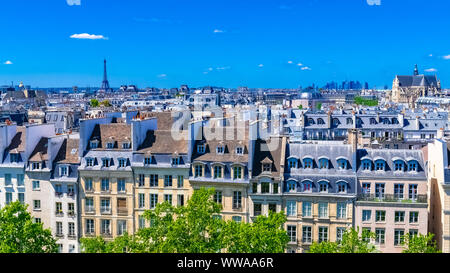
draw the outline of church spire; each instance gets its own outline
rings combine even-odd
[[[415,65],[414,74],[415,76],[419,75],[418,65],[417,64]]]

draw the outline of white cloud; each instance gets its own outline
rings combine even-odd
[[[160,78],[166,78],[167,76],[167,74],[161,74],[156,77]]]
[[[212,71],[215,70],[211,67],[207,69],[210,71]]]
[[[264,67],[264,64],[259,64],[258,67],[262,67],[260,68]]]
[[[5,65],[12,65],[13,64],[10,60],[6,60],[8,61],[4,62]]]
[[[225,66],[227,67],[217,67],[216,70],[227,70],[232,68],[229,66]]]
[[[224,33],[225,31],[224,30],[216,29],[212,32],[215,33]]]
[[[75,39],[82,39],[99,40],[106,40],[109,38],[102,36],[104,35],[97,35],[85,33],[81,33],[83,34],[74,34],[70,36],[70,38]]]
[[[433,54],[430,54],[427,56],[432,57],[433,57]]]
[[[299,66],[303,66],[303,64],[301,63],[296,64]]]
[[[289,61],[286,63],[290,64],[293,64],[293,61]]]
[[[306,66],[304,67],[302,67],[301,70],[311,70],[311,68]]]
[[[448,60],[450,60],[450,55],[446,55],[448,56],[443,56],[443,59]]]
[[[76,5],[80,6],[81,4],[81,0],[66,0],[67,4],[71,6]]]
[[[425,72],[437,72],[437,69],[433,68],[428,68],[430,69],[425,69]]]

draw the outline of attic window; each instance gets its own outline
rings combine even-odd
[[[179,157],[175,157],[173,158],[172,159],[172,165],[180,165],[181,163],[181,158]]]
[[[147,165],[151,165],[153,161],[153,157],[151,156],[149,156],[144,159],[144,164]]]
[[[243,149],[244,151],[243,147],[237,147],[236,150],[236,154],[242,155],[243,153]]]
[[[102,161],[102,167],[109,167],[110,165],[110,159],[108,158],[103,158]]]
[[[271,164],[269,163],[263,163],[263,172],[271,172]]]
[[[18,163],[19,161],[19,154],[10,154],[10,159],[11,163]]]
[[[114,142],[108,142],[107,145],[108,150],[109,149],[113,149],[114,147]]]
[[[197,152],[201,154],[205,153],[205,144],[199,144],[197,147]]]
[[[68,167],[66,166],[61,166],[60,169],[60,176],[68,176]]]
[[[119,167],[119,168],[123,168],[127,166],[126,165],[127,160],[124,158],[120,158],[118,159]]]
[[[95,149],[98,148],[98,141],[96,140],[94,140],[90,142],[90,147],[91,149]]]
[[[125,149],[130,149],[131,148],[131,144],[128,142],[126,142],[122,144],[122,148]]]
[[[92,158],[86,158],[86,166],[88,167],[92,167],[94,164],[94,159]]]
[[[32,165],[32,170],[40,169],[40,163],[36,162],[33,162]]]
[[[224,150],[225,150],[224,146],[219,146],[216,148],[217,154],[224,154]]]

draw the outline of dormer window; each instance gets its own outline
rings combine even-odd
[[[60,176],[68,176],[68,166],[60,166]]]
[[[86,158],[86,166],[89,167],[93,167],[94,165],[94,159],[92,158]]]
[[[398,160],[394,162],[394,171],[404,171],[404,167],[405,165],[403,161],[399,160]]]
[[[103,158],[102,161],[102,167],[106,167],[104,168],[110,167],[110,163],[111,163],[109,158]]]
[[[107,145],[107,149],[113,149],[114,147],[114,142],[108,142]]]
[[[324,125],[325,123],[323,119],[321,118],[320,117],[317,121],[318,124],[320,125]]]
[[[415,161],[410,161],[408,164],[408,171],[412,172],[411,171],[417,172],[418,170],[418,163]]]
[[[305,158],[303,161],[304,168],[307,169],[312,169],[313,167],[313,160],[310,158]]]
[[[205,144],[199,144],[197,147],[197,152],[200,154],[204,154],[205,152]]]
[[[335,118],[333,120],[333,124],[334,126],[338,126],[340,123],[339,119]]]
[[[271,164],[269,163],[264,163],[263,166],[263,172],[271,172]]]
[[[345,159],[339,159],[338,161],[337,159],[338,166],[340,170],[346,170],[347,168],[347,160]]]
[[[305,192],[312,192],[312,183],[309,181],[305,181],[307,182],[303,182],[302,185],[302,191]]]
[[[242,179],[243,175],[242,177],[242,167],[240,166],[237,166],[233,167],[233,179]]]
[[[384,171],[385,169],[385,161],[383,160],[377,160],[375,163],[375,170],[378,171]]]
[[[347,118],[346,122],[347,120],[347,125],[353,125],[353,119],[351,118]]]
[[[94,140],[90,142],[90,147],[91,149],[95,149],[98,148],[98,142],[99,144],[98,140]]]
[[[297,163],[298,163],[297,159],[289,159],[288,161],[288,165],[289,169],[297,168]]]
[[[153,164],[153,157],[151,156],[147,156],[149,157],[145,157],[144,160],[144,165],[149,165]]]
[[[319,168],[322,169],[328,169],[329,163],[328,159],[323,158],[319,160]]]
[[[10,154],[10,159],[11,163],[18,163],[19,161],[19,154]]]
[[[314,119],[310,118],[307,119],[309,125],[311,125],[315,124]]]
[[[172,159],[172,165],[180,165],[181,163],[181,158],[179,157],[175,157],[173,158]]]
[[[241,155],[242,155],[244,150],[243,147],[237,147],[236,150],[236,154]]]
[[[337,182],[338,192],[339,193],[346,193],[347,191],[347,183],[343,182],[339,182],[338,184]]]
[[[224,154],[224,150],[225,150],[224,146],[218,146],[216,149],[217,154]]]
[[[325,193],[328,192],[328,182],[322,181],[324,182],[319,182],[319,190],[321,193]]]
[[[131,143],[127,142],[123,143],[122,144],[122,149],[130,149],[131,147]]]
[[[375,118],[370,118],[370,124],[373,125],[377,124],[377,122]]]
[[[290,180],[292,181],[288,181],[287,184],[287,191],[290,192],[295,192],[296,190],[296,183],[297,185],[296,181]]]
[[[119,168],[123,168],[127,166],[126,165],[127,159],[123,158],[119,158],[118,160]]]
[[[362,163],[363,170],[369,171],[372,170],[372,162],[369,160],[364,160]]]
[[[194,170],[194,176],[197,177],[203,177],[203,166],[201,165],[195,165]]]
[[[36,162],[33,162],[32,165],[32,170],[36,170],[40,169],[40,163]]]

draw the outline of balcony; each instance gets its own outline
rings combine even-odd
[[[56,217],[64,217],[64,213],[61,211],[56,211],[55,214]]]
[[[392,194],[385,194],[381,195],[371,194],[359,194],[357,199],[358,201],[377,202],[383,202],[402,203],[406,203],[404,204],[413,203],[427,203],[428,199],[427,195],[418,195],[413,199],[404,198],[400,198],[396,195]]]
[[[61,192],[55,192],[55,196],[58,197],[62,197],[63,195],[63,193]]]

